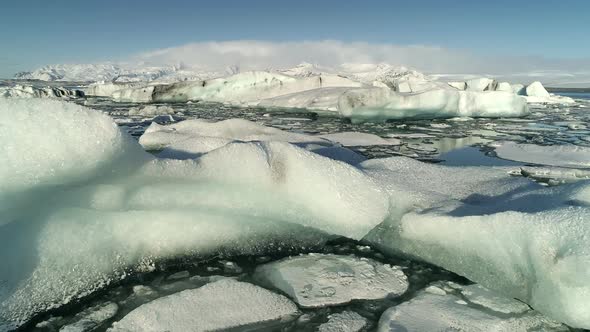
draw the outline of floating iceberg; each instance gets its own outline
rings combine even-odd
[[[402,77],[388,85],[377,87],[335,75],[324,75],[301,77],[294,77],[268,72],[244,72],[232,76],[198,82],[181,82],[169,85],[159,85],[118,90],[112,94],[113,98],[118,101],[149,102],[178,102],[195,101],[218,102],[242,106],[255,106],[289,108],[302,108],[325,111],[337,112],[343,116],[359,120],[375,120],[413,118],[444,118],[465,116],[476,117],[519,117],[528,113],[525,99],[510,92],[500,91],[492,91],[496,82],[490,79],[469,81],[466,85],[466,91],[460,91],[442,83],[414,77]]]
[[[360,89],[347,91],[339,100],[339,110],[342,115],[357,120],[366,120],[405,119],[409,118],[420,119],[466,117],[520,117],[528,114],[528,108],[525,99],[510,93],[502,92],[484,92],[462,91],[454,89],[433,89],[418,93],[402,94],[386,89],[372,88],[374,89]]]

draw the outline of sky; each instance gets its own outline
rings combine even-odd
[[[580,69],[590,71],[590,46],[588,42],[590,1],[584,0],[486,1],[464,0],[350,0],[298,0],[217,0],[213,1],[153,0],[50,1],[30,0],[3,2],[0,11],[0,77],[10,77],[18,71],[31,70],[47,64],[134,61],[165,49],[171,52],[192,47],[194,52],[185,52],[187,59],[182,59],[177,51],[170,59],[191,63],[200,49],[194,45],[209,45],[213,42],[236,42],[247,51],[251,40],[268,45],[284,45],[299,46],[292,52],[304,62],[307,54],[322,53],[321,45],[339,43],[349,49],[362,45],[363,52],[386,52],[390,49],[407,50],[403,57],[374,56],[378,59],[412,61],[414,50],[420,49],[416,55],[420,60],[408,65],[432,67],[442,71],[457,54],[457,63],[466,57],[487,59],[475,65],[469,60],[464,70],[486,70],[486,62],[493,68],[513,59],[516,63],[534,63],[537,70]],[[446,59],[438,64],[440,56],[431,50],[440,50]],[[462,71],[456,65],[449,71]]]

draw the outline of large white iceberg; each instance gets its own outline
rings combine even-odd
[[[500,91],[482,91],[494,89],[488,87],[493,80],[487,79],[482,83],[477,80],[469,84],[468,91],[459,91],[444,83],[432,81],[416,77],[400,77],[391,83],[391,87],[383,83],[370,85],[335,75],[323,75],[300,77],[295,77],[269,72],[245,72],[227,77],[197,82],[181,82],[173,84],[142,87],[118,90],[112,95],[115,100],[141,102],[179,102],[194,101],[219,102],[242,106],[254,106],[292,108],[302,108],[325,111],[337,112],[342,116],[365,120],[375,120],[411,118],[444,118],[464,116],[479,117],[519,117],[528,113],[525,99],[510,92]],[[480,87],[485,82],[486,87]]]

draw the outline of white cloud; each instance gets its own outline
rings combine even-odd
[[[590,58],[582,59],[552,59],[543,57],[478,54],[465,50],[457,50],[434,46],[381,44],[358,42],[344,42],[332,40],[318,41],[299,41],[277,42],[250,40],[192,43],[181,46],[147,52],[134,57],[134,60],[157,65],[182,63],[188,66],[214,70],[218,70],[230,65],[237,65],[243,70],[291,67],[305,61],[323,66],[332,67],[345,63],[377,63],[384,62],[396,65],[404,65],[431,74],[443,74],[447,77],[477,75],[487,75],[506,79],[510,81],[520,81],[524,82],[542,78],[547,84],[558,83],[564,84],[573,83],[590,86]]]

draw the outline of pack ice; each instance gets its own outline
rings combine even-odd
[[[37,99],[0,99],[0,153],[5,159],[0,165],[0,246],[0,331],[18,327],[37,313],[60,306],[138,271],[148,271],[161,260],[222,252],[244,254],[268,252],[274,243],[298,247],[321,243],[333,235],[371,242],[388,252],[434,263],[509,297],[516,297],[552,318],[575,327],[590,328],[590,252],[586,243],[590,232],[590,187],[587,181],[547,188],[523,178],[512,178],[504,168],[482,167],[447,167],[399,157],[349,163],[336,160],[297,145],[305,136],[289,137],[293,133],[279,132],[240,122],[191,124],[182,138],[188,147],[205,136],[224,141],[188,159],[158,158],[144,151],[142,146],[122,132],[111,119],[102,113],[69,103]],[[164,135],[151,138],[154,146],[174,145],[171,128],[157,128]],[[309,136],[310,141],[329,139]],[[192,129],[200,126],[200,132],[190,134]]]

